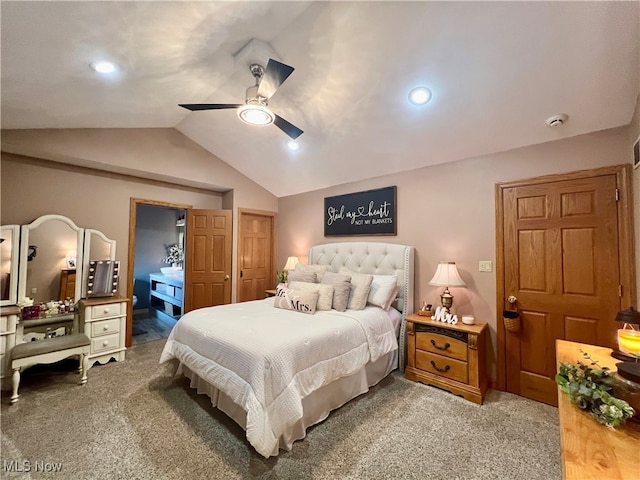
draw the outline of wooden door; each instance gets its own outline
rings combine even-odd
[[[615,347],[617,323],[613,320],[621,305],[616,175],[603,175],[584,178],[516,186],[504,189],[502,195],[504,258],[504,309],[512,309],[505,297],[514,295],[520,316],[520,330],[505,332],[506,391],[557,406],[555,340],[559,339],[611,347]]]
[[[265,298],[265,290],[273,288],[275,284],[274,253],[275,240],[274,235],[274,214],[266,213],[259,213],[241,210],[238,229],[240,242],[239,249],[240,255],[238,265],[239,270],[238,297],[239,302]]]
[[[184,312],[207,306],[226,304],[231,303],[232,225],[232,212],[228,210],[211,210],[187,209],[186,221]]]

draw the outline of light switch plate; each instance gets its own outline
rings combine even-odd
[[[493,270],[492,261],[479,261],[479,271],[482,272],[492,272]]]

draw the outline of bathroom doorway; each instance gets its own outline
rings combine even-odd
[[[131,198],[129,255],[128,290],[132,299],[127,325],[127,346],[158,340],[167,337],[173,326],[183,313],[182,304],[182,271],[185,247],[185,223],[186,211],[191,205],[176,204]]]

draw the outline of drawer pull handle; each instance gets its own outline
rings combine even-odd
[[[107,326],[106,324],[103,328],[104,331],[107,331],[109,328],[108,324]]]
[[[103,340],[103,346],[105,347],[109,345],[109,342],[105,340],[104,342]]]
[[[445,343],[445,345],[444,346],[440,346],[436,344],[435,340],[431,339],[431,344],[436,348],[440,350],[448,350],[451,345],[449,343]]]
[[[430,362],[433,367],[433,368],[442,373],[445,373],[449,371],[451,367],[449,366],[451,365],[447,365],[443,368],[439,368],[432,359]]]
[[[109,309],[107,308],[105,308],[104,311],[105,314],[108,314],[109,313]]]

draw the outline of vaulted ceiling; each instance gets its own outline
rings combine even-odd
[[[290,2],[286,1],[180,2],[35,2],[3,1],[1,5],[1,109],[3,129],[173,127],[279,197],[420,167],[468,158],[629,124],[640,88],[640,2]],[[266,64],[271,57],[296,68],[271,99],[268,107],[305,132],[298,138],[299,150],[292,153],[286,145],[289,138],[276,126],[254,127],[241,123],[234,110],[191,112],[179,107],[178,103],[242,103],[253,78],[249,70],[250,63]],[[426,85],[434,95],[428,104],[416,107],[407,100],[410,89]],[[116,62],[119,71],[102,77],[88,66],[100,58]],[[544,121],[559,112],[570,116],[562,127],[549,128]]]

